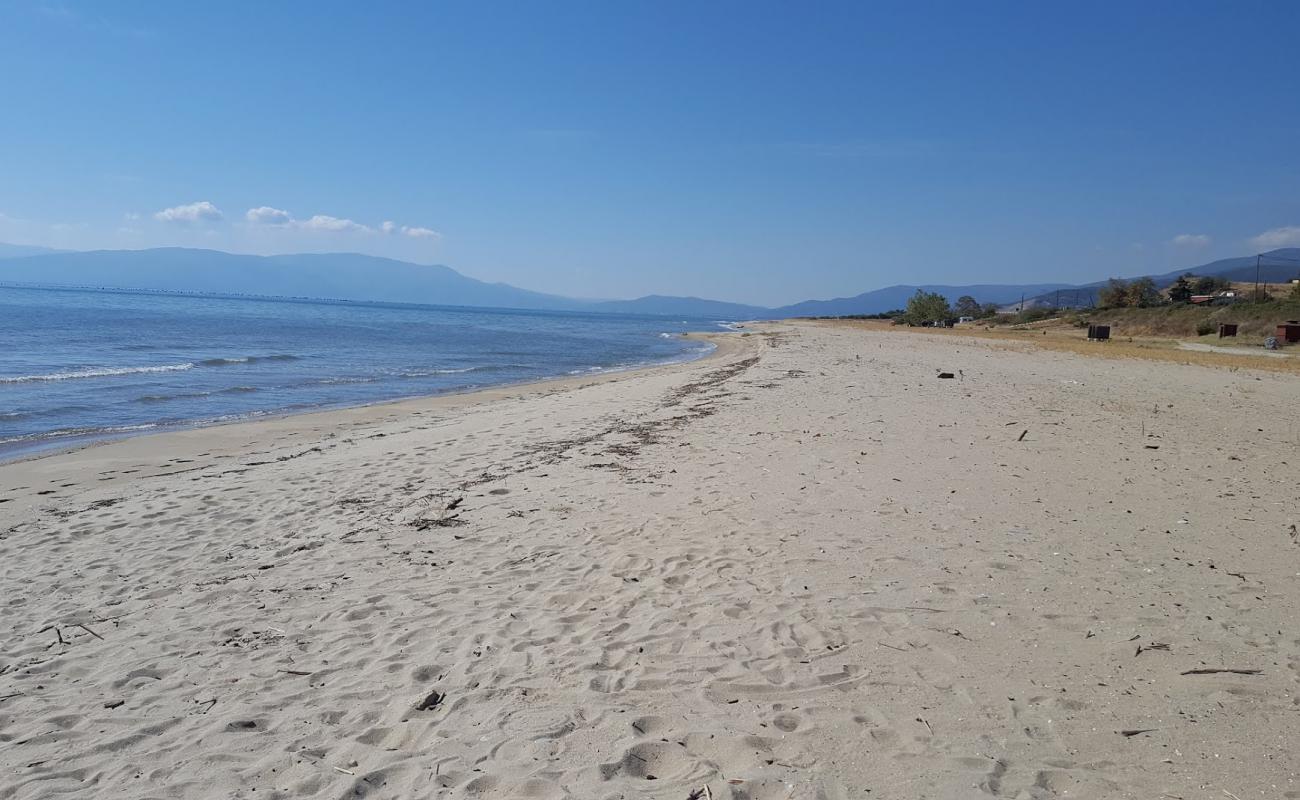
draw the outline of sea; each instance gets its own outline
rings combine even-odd
[[[650,316],[531,311],[300,299],[236,297],[85,289],[0,287],[0,462],[89,441],[273,415],[349,406],[688,360],[705,355],[713,345],[681,336],[685,332],[719,330],[727,321]]]

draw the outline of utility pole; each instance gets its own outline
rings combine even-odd
[[[1261,264],[1262,254],[1257,254],[1257,272],[1255,284],[1254,302],[1260,302],[1261,299],[1260,294],[1260,286]]]

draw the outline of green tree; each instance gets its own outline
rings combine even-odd
[[[1129,286],[1127,282],[1117,278],[1110,278],[1106,286],[1100,288],[1098,292],[1098,303],[1103,307],[1113,308],[1129,306]]]
[[[1217,292],[1225,290],[1231,287],[1231,282],[1221,277],[1206,276],[1204,277],[1197,277],[1193,285],[1194,294],[1203,295],[1213,294]]]
[[[1127,287],[1128,305],[1136,307],[1147,307],[1159,305],[1161,301],[1161,296],[1153,280],[1147,276],[1130,282]]]
[[[1173,285],[1169,287],[1168,294],[1171,301],[1177,303],[1188,303],[1194,292],[1192,283],[1189,279],[1192,275],[1188,274],[1178,278]]]
[[[982,318],[990,318],[996,316],[999,310],[999,305],[995,303],[986,303],[981,307],[979,317]]]
[[[958,316],[969,316],[973,318],[979,318],[982,314],[982,309],[979,303],[970,295],[965,295],[958,298],[953,307],[953,312]]]
[[[904,318],[907,323],[913,325],[920,325],[925,323],[945,320],[951,317],[952,313],[947,300],[943,295],[918,289],[916,293],[908,302]]]

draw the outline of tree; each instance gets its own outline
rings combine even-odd
[[[1168,294],[1171,301],[1177,303],[1188,303],[1194,292],[1192,283],[1189,279],[1192,275],[1188,274],[1178,278],[1175,282],[1168,290]]]
[[[1300,280],[1296,280],[1292,282],[1292,289],[1290,293],[1290,299],[1294,301],[1300,301]]]
[[[967,316],[974,318],[980,317],[982,313],[982,309],[979,303],[970,295],[965,295],[958,298],[953,307],[953,313],[960,317]]]
[[[1129,287],[1126,281],[1116,278],[1110,278],[1106,286],[1100,288],[1098,292],[1098,302],[1103,307],[1115,308],[1129,305]]]
[[[1193,285],[1194,294],[1205,295],[1211,294],[1231,288],[1231,282],[1221,277],[1206,276],[1204,277],[1197,277]]]
[[[1161,296],[1153,280],[1149,276],[1132,280],[1127,286],[1128,305],[1135,307],[1148,307],[1160,304]]]
[[[908,302],[904,320],[911,325],[920,325],[925,323],[945,320],[951,317],[952,313],[947,300],[943,295],[918,289],[916,293]]]
[[[998,304],[994,303],[986,303],[981,307],[979,316],[982,318],[990,318],[995,316],[998,314],[999,308]]]

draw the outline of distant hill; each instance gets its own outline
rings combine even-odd
[[[1221,277],[1232,281],[1243,282],[1254,281],[1256,277],[1256,256],[1246,256],[1219,260],[1188,269],[1175,271],[1151,277],[1162,287],[1188,272],[1198,276],[1211,277]],[[1281,283],[1300,276],[1300,248],[1284,248],[1261,254],[1259,273],[1261,282]]]
[[[899,285],[871,291],[853,297],[806,301],[773,308],[723,302],[698,298],[654,295],[626,301],[607,301],[595,304],[596,310],[629,313],[692,316],[734,320],[763,318],[863,315],[879,313],[904,307],[917,290],[939,292],[953,301],[964,295],[974,296],[980,303],[1003,303],[1070,286],[1066,284],[982,284],[964,286],[942,285]]]
[[[773,313],[781,317],[814,316],[837,316],[863,314],[873,314],[905,307],[908,300],[919,290],[943,294],[951,302],[968,294],[981,303],[1004,303],[1062,288],[1068,288],[1068,284],[1030,284],[1026,285],[978,284],[962,286],[942,285],[897,285],[864,293],[854,297],[825,300],[811,300],[774,309]]]
[[[448,267],[419,265],[385,258],[356,254],[238,255],[218,251],[182,248],[162,248],[137,251],[108,250],[38,255],[0,260],[0,281],[52,285],[150,289],[218,293],[240,293],[284,296],[550,310],[576,310],[588,305],[565,297],[528,291],[502,283],[488,283],[469,278]]]
[[[1253,282],[1256,278],[1256,255],[1223,259],[1159,274],[1137,275],[1125,280],[1149,277],[1162,289],[1171,284],[1180,276],[1189,273],[1199,277],[1219,277],[1238,282]],[[1282,248],[1260,254],[1259,279],[1265,283],[1284,283],[1300,276],[1300,248]],[[1068,290],[1062,292],[1061,306],[1090,305],[1096,302],[1096,290],[1109,283],[1107,278],[1090,283],[1061,288]],[[1052,306],[1058,302],[1053,290],[1027,298],[1025,308]]]
[[[593,310],[615,313],[670,315],[738,320],[773,317],[775,311],[769,308],[689,297],[652,295],[632,300],[599,302],[592,305]]]
[[[424,265],[353,253],[258,256],[188,248],[161,248],[133,251],[107,250],[72,252],[0,243],[0,281],[13,283],[321,298],[526,309],[658,315],[726,320],[873,314],[903,307],[918,289],[941,293],[951,301],[968,294],[981,303],[1018,304],[1024,295],[1027,307],[1056,304],[1089,304],[1105,280],[1083,285],[1057,284],[895,285],[851,297],[807,301],[771,308],[691,297],[653,295],[630,300],[587,301],[476,280],[443,265]],[[1163,287],[1185,272],[1240,281],[1255,280],[1255,256],[1226,259],[1150,277]],[[1283,282],[1300,274],[1300,248],[1286,248],[1266,253],[1260,277],[1267,282]]]
[[[40,255],[68,252],[51,248],[37,246],[0,243],[0,259],[4,259]]]

